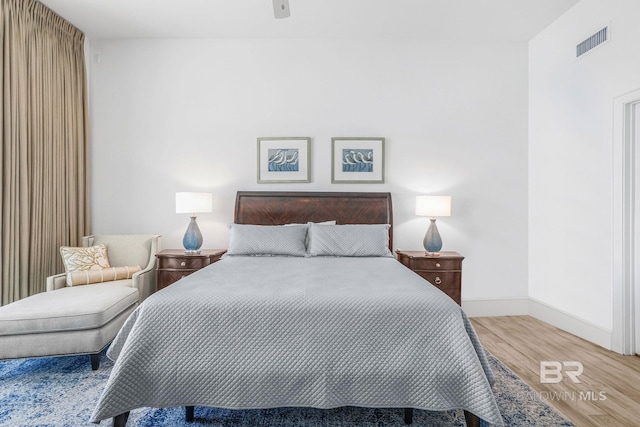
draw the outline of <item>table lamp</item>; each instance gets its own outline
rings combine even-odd
[[[441,216],[451,216],[451,196],[416,196],[416,215],[422,216],[426,216],[430,218],[430,225],[424,237],[423,244],[428,256],[439,256],[439,252],[442,247],[442,240],[436,225],[436,217]]]
[[[202,235],[196,221],[196,213],[208,213],[212,212],[212,193],[187,192],[176,192],[176,213],[187,213],[191,214],[191,220],[183,238],[183,245],[187,254],[199,254],[203,241]]]

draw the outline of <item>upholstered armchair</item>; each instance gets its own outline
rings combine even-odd
[[[156,254],[160,249],[160,235],[91,235],[83,237],[83,246],[87,247],[102,244],[106,245],[109,262],[114,267],[139,265],[142,270],[133,274],[132,278],[115,281],[116,284],[137,288],[139,293],[139,303],[156,291],[156,282],[157,278],[156,267]],[[47,292],[67,286],[65,273],[47,277]]]

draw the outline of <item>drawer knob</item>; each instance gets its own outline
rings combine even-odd
[[[441,278],[440,277],[436,277],[435,279],[435,283],[436,285],[440,285],[442,282]]]
[[[186,266],[186,261],[182,261],[180,265],[183,267]]]
[[[438,269],[439,267],[440,269],[441,265],[440,263],[436,263],[435,265]]]

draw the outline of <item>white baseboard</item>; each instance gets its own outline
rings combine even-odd
[[[462,300],[462,308],[469,317],[505,316],[516,315],[529,315],[529,297],[522,297],[520,298],[479,299]]]
[[[602,328],[576,316],[551,306],[534,298],[526,297],[518,298],[476,299],[462,300],[462,308],[469,317],[503,316],[518,315],[529,315],[579,337],[608,349],[612,349],[612,331]]]
[[[574,315],[558,309],[536,299],[529,297],[529,315],[559,328],[579,337],[610,350],[612,349],[612,331],[602,328]]]

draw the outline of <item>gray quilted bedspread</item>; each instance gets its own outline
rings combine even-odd
[[[348,406],[445,410],[459,408],[467,410],[493,424],[503,424],[491,387],[493,379],[485,354],[471,325],[459,306],[447,296],[392,258],[225,257],[220,261],[181,280],[146,299],[130,317],[110,347],[108,357],[115,361],[111,375],[91,418],[95,422],[141,407],[204,406],[239,409],[296,406],[327,408]]]

